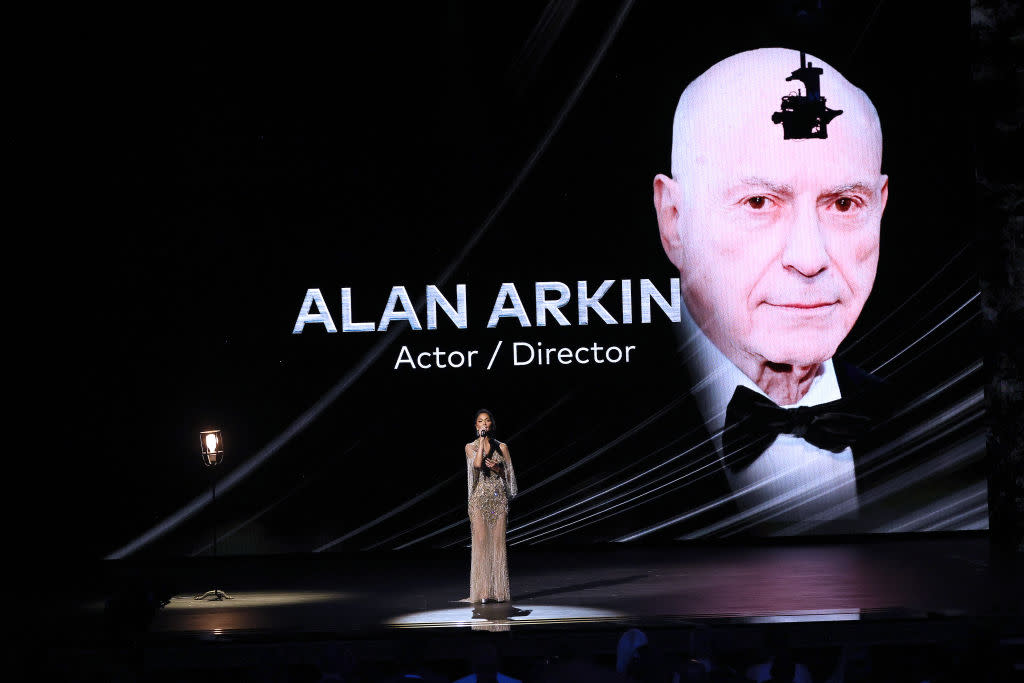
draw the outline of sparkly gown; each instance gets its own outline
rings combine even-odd
[[[468,511],[471,527],[472,549],[471,554],[470,595],[466,602],[479,602],[485,599],[508,601],[510,596],[505,536],[509,502],[517,493],[517,485],[511,459],[505,456],[499,447],[492,448],[492,452],[484,457],[496,456],[502,466],[497,474],[486,467],[474,468],[473,463],[477,447],[475,442],[466,446],[468,490]]]

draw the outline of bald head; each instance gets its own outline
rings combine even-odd
[[[688,177],[707,163],[708,157],[739,147],[758,147],[766,157],[797,144],[814,146],[816,152],[829,154],[834,149],[852,146],[862,155],[871,159],[876,171],[880,171],[882,151],[882,134],[877,112],[867,95],[825,62],[807,54],[807,63],[821,69],[821,93],[830,108],[844,112],[828,124],[828,139],[784,140],[783,126],[773,122],[772,114],[778,110],[783,96],[803,92],[803,83],[785,79],[800,66],[799,51],[780,48],[763,48],[737,54],[718,62],[690,83],[680,97],[674,114],[671,170],[676,181]]]
[[[755,380],[758,366],[815,366],[831,357],[858,317],[872,287],[877,266],[880,222],[888,194],[888,178],[881,174],[882,138],[878,115],[867,96],[826,63],[808,54],[804,69],[798,51],[774,48],[739,53],[716,64],[688,85],[678,101],[673,124],[672,177],[656,176],[653,191],[663,245],[669,258],[680,269],[683,298],[693,318],[724,354]]]

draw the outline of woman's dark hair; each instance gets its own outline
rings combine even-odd
[[[486,414],[490,418],[491,422],[491,426],[489,436],[493,437],[496,431],[496,422],[493,413],[489,410],[485,408],[481,408],[475,412],[474,417],[474,424],[481,414]]]
[[[493,414],[489,409],[482,408],[477,410],[474,416],[474,425],[477,418],[482,414],[487,414],[491,421],[491,427],[487,437],[490,443],[491,452],[497,453],[499,448],[499,443],[494,436],[496,432],[496,422]],[[473,436],[477,436],[475,432]]]
[[[484,414],[490,419],[490,430],[487,434],[487,440],[490,441],[490,453],[501,453],[499,445],[500,441],[495,436],[495,434],[498,430],[498,424],[495,420],[495,414],[482,407],[473,417],[473,423],[475,424],[477,418]]]

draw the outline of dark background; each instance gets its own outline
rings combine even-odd
[[[445,481],[422,501],[335,548],[395,547],[401,530],[435,517],[439,528],[464,516],[462,444],[469,440],[474,409],[493,408],[524,484],[540,479],[644,420],[680,390],[663,371],[676,352],[672,327],[656,309],[654,324],[612,327],[521,329],[513,321],[484,329],[499,283],[516,282],[532,317],[533,282],[630,279],[651,278],[663,292],[674,272],[661,250],[650,198],[653,174],[668,171],[673,110],[684,85],[714,63],[735,52],[761,46],[801,47],[835,66],[872,97],[882,121],[890,189],[876,289],[846,346],[846,358],[871,369],[913,343],[976,292],[979,255],[971,246],[968,8],[897,3],[829,3],[801,14],[801,3],[661,4],[518,3],[501,7],[466,2],[397,8],[355,8],[334,22],[311,16],[178,29],[154,20],[122,32],[94,16],[57,40],[33,44],[18,63],[30,124],[11,135],[43,197],[24,220],[46,293],[34,312],[32,405],[44,406],[47,458],[18,476],[44,509],[26,530],[39,551],[97,557],[113,552],[209,489],[198,454],[198,431],[223,428],[228,454],[222,477],[247,462],[347,373],[383,334],[290,334],[306,288],[320,287],[340,327],[340,286],[353,287],[356,320],[378,320],[392,285],[405,284],[415,300],[453,266],[442,289],[454,302],[454,283],[468,284],[469,330],[407,331],[320,416],[218,501],[220,528],[240,529],[221,543],[221,553],[312,551]],[[392,372],[397,349],[480,348],[484,358],[497,339],[543,341],[545,345],[636,344],[632,366]],[[930,386],[936,364],[953,374],[977,358],[970,306],[951,322],[960,332],[916,344],[891,366],[905,383]],[[146,553],[187,554],[204,550],[214,521],[208,509],[148,547]],[[456,258],[474,235],[481,235],[464,260]],[[463,528],[433,538],[451,543]]]

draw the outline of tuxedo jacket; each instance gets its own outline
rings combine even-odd
[[[977,450],[978,423],[962,424],[957,417],[943,425],[937,417],[945,413],[943,407],[920,391],[887,381],[839,359],[833,362],[842,398],[853,400],[870,419],[867,431],[851,445],[859,510],[855,516],[826,521],[775,520],[770,514],[748,516],[741,522],[722,527],[723,520],[735,519],[740,510],[731,497],[723,462],[706,428],[702,432],[707,460],[719,459],[716,467],[705,477],[680,490],[681,503],[691,510],[664,517],[679,520],[664,528],[665,536],[675,539],[697,536],[743,535],[760,536],[784,533],[840,534],[922,530],[942,520],[924,514],[938,499],[957,500],[965,488],[985,479],[981,459],[966,449],[972,440]],[[694,404],[690,401],[691,420],[701,420]],[[957,402],[957,394],[945,398],[946,405]]]
[[[559,539],[581,542],[606,541],[662,542],[685,538],[775,535],[793,527],[793,521],[747,515],[740,523],[721,525],[740,513],[727,480],[721,455],[689,391],[679,392],[680,386],[693,387],[689,378],[672,382],[664,373],[639,386],[636,401],[621,396],[614,403],[625,415],[606,413],[594,418],[594,440],[581,440],[574,455],[568,458],[571,474],[560,479],[574,490],[551,501],[567,523],[583,518]],[[852,447],[860,511],[855,518],[806,524],[806,533],[864,533],[881,530],[929,502],[936,493],[955,490],[962,478],[953,470],[945,488],[937,488],[928,461],[934,450],[928,446],[927,407],[916,395],[838,359],[833,363],[843,399],[858,399],[872,415],[868,430]],[[595,409],[603,395],[593,390],[591,398]],[[586,414],[591,408],[577,406],[572,408]]]

